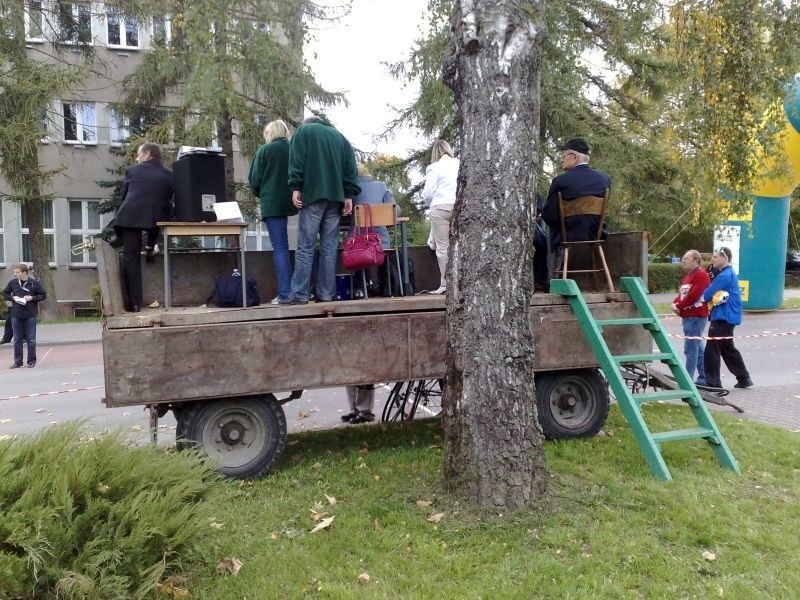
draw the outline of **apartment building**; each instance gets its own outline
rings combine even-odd
[[[120,150],[130,134],[128,124],[114,113],[112,105],[119,97],[120,82],[138,66],[144,53],[160,39],[168,39],[171,31],[169,18],[139,22],[126,14],[119,3],[87,2],[61,3],[58,11],[49,0],[25,0],[25,27],[27,52],[34,60],[76,63],[83,60],[81,46],[91,44],[96,55],[97,70],[79,88],[53,101],[45,118],[47,134],[41,141],[39,160],[44,169],[62,169],[51,181],[45,192],[53,197],[45,208],[45,231],[53,276],[59,303],[66,306],[85,306],[91,301],[91,287],[97,283],[95,255],[91,252],[72,253],[72,248],[98,233],[112,216],[97,214],[97,205],[109,196],[109,190],[98,185],[98,181],[118,179],[111,171],[125,162]],[[7,279],[15,263],[32,261],[27,238],[28,230],[19,205],[4,200],[0,205],[0,275]],[[248,232],[248,250],[271,250],[266,229],[254,224]],[[235,167],[238,180],[247,175],[248,159],[235,151]],[[52,39],[67,40],[56,53]],[[0,176],[0,191],[9,192],[6,182]]]

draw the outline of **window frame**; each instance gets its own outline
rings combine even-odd
[[[72,101],[63,100],[61,103],[61,111],[62,139],[65,144],[75,145],[94,146],[98,145],[97,132],[97,110],[96,103],[92,102]],[[77,115],[77,111],[73,108],[75,133],[76,139],[67,139],[67,105],[74,107],[80,107],[80,119]],[[84,121],[87,113],[83,111],[90,107],[94,123],[89,124]],[[93,136],[92,140],[83,139],[86,132],[91,132]]]
[[[26,42],[39,43],[45,43],[44,30],[45,21],[44,16],[44,0],[25,0],[24,6],[25,34],[25,38]],[[31,36],[31,4],[38,4],[38,12],[39,18],[38,29],[39,36]]]
[[[94,27],[94,21],[91,2],[75,1],[63,3],[63,6],[69,6],[72,20],[76,25],[75,36],[77,37],[68,39],[64,38],[60,40],[60,43],[70,45],[94,45],[95,36]],[[85,8],[88,15],[88,40],[81,40],[80,35],[81,31],[80,22],[82,16],[80,13],[80,8]],[[63,14],[59,13],[57,25],[59,33],[59,38],[64,32],[64,27]]]
[[[121,5],[113,3],[105,3],[103,16],[105,23],[106,46],[113,49],[138,50],[142,48],[142,30],[140,22],[134,17],[126,14],[125,10]],[[133,21],[136,27],[136,44],[131,44],[128,40],[128,21]],[[110,37],[112,22],[112,17],[117,19],[116,27],[119,38],[119,43],[112,43]]]
[[[120,117],[113,108],[108,108],[109,138],[109,146],[118,148],[123,146],[131,137],[131,126],[129,117]],[[115,139],[115,132],[118,137]]]
[[[102,231],[102,225],[100,213],[95,210],[98,220],[98,228],[89,227],[89,220],[90,204],[94,204],[97,208],[102,201],[98,199],[67,198],[68,229],[71,248],[80,242],[74,242],[73,236],[81,235],[81,243],[96,236]],[[92,261],[92,252],[85,251],[79,255],[74,255],[71,251],[68,267],[97,267],[96,252]],[[81,228],[73,228],[71,207],[72,203],[80,203],[81,207]]]
[[[57,267],[56,256],[56,239],[55,216],[55,208],[53,200],[47,200],[43,203],[50,208],[50,227],[43,227],[43,233],[46,239],[49,237],[52,241],[48,249],[50,254],[48,264],[51,267]],[[31,251],[29,242],[26,244],[27,237],[30,233],[29,227],[24,223],[24,212],[20,212],[20,251],[21,261],[32,266],[33,260],[26,260],[25,253],[27,247],[27,252],[30,256]],[[33,258],[29,256],[26,258]]]

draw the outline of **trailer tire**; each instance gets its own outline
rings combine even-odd
[[[176,421],[176,449],[179,451],[183,451],[192,447],[192,443],[187,438],[187,431],[186,420],[185,416],[186,412],[185,407],[181,406],[179,407],[173,407],[172,411]]]
[[[605,381],[597,369],[545,372],[536,375],[536,400],[539,423],[546,438],[553,440],[595,436],[605,424],[608,413],[610,401],[608,389]]]
[[[245,479],[261,477],[274,468],[284,451],[287,434],[287,426],[283,408],[273,395],[269,394],[261,397],[231,398],[192,403],[184,409],[182,416],[186,426],[185,436],[197,450],[218,465],[216,470],[227,477]]]

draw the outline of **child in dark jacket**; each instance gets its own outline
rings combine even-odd
[[[38,314],[38,303],[46,299],[46,294],[43,287],[39,281],[29,277],[27,264],[21,263],[14,267],[14,278],[10,280],[3,292],[5,300],[12,302],[9,314],[12,324],[14,343],[14,363],[10,368],[18,368],[23,366],[23,342],[27,342],[27,366],[32,369],[36,364],[36,318]]]

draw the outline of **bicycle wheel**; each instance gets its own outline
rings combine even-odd
[[[441,413],[442,407],[441,401],[443,388],[443,380],[439,379],[432,379],[428,380],[419,380],[414,391],[414,402],[405,419],[410,420],[418,418],[430,418],[438,416]]]
[[[395,383],[388,397],[382,413],[381,422],[392,422],[405,420],[404,418],[406,406],[410,406],[409,399],[414,381],[402,381]]]

